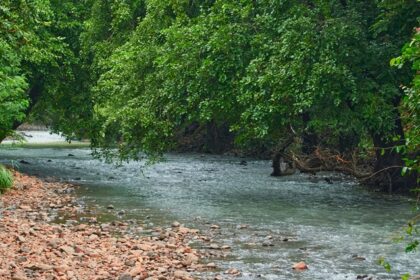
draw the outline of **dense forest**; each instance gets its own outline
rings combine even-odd
[[[88,138],[97,154],[107,159],[134,160],[145,154],[154,159],[164,152],[179,149],[183,142],[200,142],[199,151],[220,152],[239,150],[273,157],[273,175],[281,175],[294,168],[313,173],[324,170],[340,171],[359,177],[364,184],[379,186],[388,191],[406,191],[416,187],[419,162],[420,55],[419,2],[415,0],[324,1],[262,0],[219,1],[215,0],[83,0],[1,0],[0,8],[0,139],[10,136],[22,122],[41,121],[69,138]]]

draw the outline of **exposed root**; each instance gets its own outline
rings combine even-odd
[[[302,172],[307,173],[315,173],[323,171],[329,171],[340,172],[346,174],[351,175],[359,179],[363,179],[372,175],[371,167],[365,167],[361,166],[357,157],[354,153],[349,157],[333,151],[326,149],[320,149],[319,147],[310,155],[299,155],[293,152],[283,153],[284,158],[293,164],[296,168]]]

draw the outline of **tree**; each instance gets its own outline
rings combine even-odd
[[[139,152],[160,153],[172,147],[177,129],[192,123],[227,123],[235,133],[238,144],[261,142],[273,148],[276,159],[290,135],[290,127],[295,132],[294,136],[303,139],[303,148],[310,152],[315,144],[336,147],[343,143],[350,143],[352,149],[362,142],[374,142],[377,157],[375,172],[385,176],[380,179],[395,188],[406,188],[406,183],[399,174],[403,166],[400,156],[391,149],[405,137],[398,112],[399,102],[404,94],[399,87],[405,76],[389,68],[387,61],[394,55],[408,36],[405,30],[388,28],[377,29],[375,22],[380,17],[382,8],[374,1],[332,1],[328,2],[272,1],[253,1],[249,0],[232,3],[204,1],[165,3],[146,0],[144,14],[126,42],[115,49],[109,57],[104,59],[97,84],[94,89],[96,127],[93,142],[96,147],[104,147],[105,155],[119,155],[122,159],[137,158]],[[116,154],[111,152],[116,143],[119,147]]]
[[[66,37],[72,28],[76,28],[78,24],[72,19],[68,21],[62,19],[65,13],[74,14],[77,10],[68,10],[73,3],[72,1],[44,1],[40,0],[28,1],[23,0],[17,1],[4,0],[0,5],[0,42],[2,55],[0,61],[0,97],[1,103],[0,107],[2,112],[0,119],[0,141],[20,125],[39,103],[44,103],[54,104],[52,97],[61,94],[69,98],[71,91],[69,86],[74,79],[72,70],[76,60],[70,42],[66,41],[70,36]],[[78,45],[73,40],[73,44]]]

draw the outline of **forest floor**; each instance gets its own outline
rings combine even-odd
[[[94,217],[85,223],[76,222],[76,217],[85,210],[77,201],[74,194],[75,186],[62,183],[48,182],[15,172],[15,183],[12,189],[0,197],[0,279],[22,280],[27,279],[116,279],[124,280],[139,279],[194,279],[196,274],[209,268],[209,264],[199,264],[203,254],[189,246],[190,242],[206,238],[196,230],[187,228],[175,222],[169,228],[154,228],[151,236],[135,235],[131,224],[119,221],[103,224],[97,223]],[[57,215],[67,215],[66,223],[55,223]]]

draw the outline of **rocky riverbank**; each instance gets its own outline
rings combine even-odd
[[[74,217],[84,211],[72,194],[75,187],[69,184],[45,182],[39,179],[15,172],[15,183],[13,189],[0,197],[0,279],[24,280],[29,279],[119,279],[123,280],[140,279],[195,279],[200,271],[207,270],[207,266],[199,263],[202,256],[199,252],[189,246],[190,242],[200,240],[198,230],[190,229],[176,223],[167,229],[156,228],[151,236],[137,235],[127,232],[129,224],[122,222],[99,224],[93,219],[86,223],[51,223],[59,214]]]

